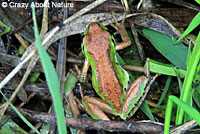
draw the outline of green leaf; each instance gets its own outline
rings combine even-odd
[[[20,55],[22,55],[25,51],[26,49],[22,46],[24,45],[20,45],[19,50],[18,50]]]
[[[160,105],[163,101],[166,95],[170,85],[172,77],[169,76],[166,82],[164,89],[158,102],[156,106],[156,107],[160,106]]]
[[[182,39],[186,36],[200,24],[200,11],[193,19],[190,24],[185,31],[181,36],[176,42],[177,43],[181,42]]]
[[[66,82],[65,83],[65,91],[64,89],[65,96],[69,96],[68,95],[72,90],[75,86],[78,80],[72,73],[68,73]]]
[[[60,90],[60,86],[59,82],[58,77],[53,64],[49,56],[42,45],[42,43],[40,39],[38,28],[35,15],[35,8],[33,5],[32,10],[33,17],[34,27],[36,42],[38,49],[39,54],[41,59],[42,65],[45,75],[47,82],[48,88],[49,86],[50,92],[52,97],[56,115],[57,119],[58,127],[58,132],[61,134],[67,134],[66,126],[66,122],[65,119],[63,106],[61,98]]]
[[[9,27],[1,21],[0,22],[0,27],[4,27],[4,31],[0,33],[0,37],[4,34],[10,31],[12,29]]]
[[[151,121],[155,121],[155,119],[151,111],[149,106],[146,102],[145,100],[141,105],[140,108],[148,117]]]
[[[148,29],[143,29],[142,31],[144,35],[152,44],[159,52],[173,64],[178,68],[185,69],[186,69],[186,62],[188,50],[188,48],[183,44],[182,43],[176,44],[173,42],[170,36]]]
[[[33,73],[31,77],[30,76],[29,81],[33,83],[36,82],[40,74],[39,72],[34,72],[36,73]]]
[[[18,126],[15,122],[10,119],[2,126],[1,126],[0,130],[0,134],[28,134],[28,133]],[[3,120],[1,120],[3,123],[4,117],[6,117],[8,116],[6,116],[5,116],[4,115]]]

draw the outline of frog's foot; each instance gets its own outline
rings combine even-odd
[[[105,120],[110,120],[106,114],[103,112],[112,113],[112,109],[104,100],[94,97],[89,97],[85,96],[84,98],[83,96],[83,101],[82,101],[84,106],[86,109],[87,113],[91,116],[93,117],[91,118]]]
[[[117,45],[116,46],[116,50],[120,50],[131,45],[131,41],[125,28],[124,24],[126,17],[126,13],[124,13],[122,20],[121,24],[120,22],[119,24],[117,20],[115,17],[114,12],[112,12],[114,20],[115,20],[115,26],[114,24],[110,25],[112,26],[118,31],[116,32],[120,34],[123,41],[124,42],[122,42]]]

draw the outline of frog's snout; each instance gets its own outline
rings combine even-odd
[[[94,33],[102,30],[100,26],[95,22],[94,22],[90,24],[89,27],[89,32],[90,32]]]

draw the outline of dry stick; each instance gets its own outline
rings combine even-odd
[[[170,131],[170,134],[181,134],[188,130],[190,130],[190,129],[195,127],[199,125],[198,124],[195,120],[191,120],[191,121],[185,123],[179,126],[178,126]]]
[[[15,36],[23,47],[27,49],[28,47],[28,43],[26,42],[25,41],[21,35],[17,33],[15,33]]]
[[[77,104],[74,98],[74,95],[72,90],[68,96],[69,103],[71,110],[73,114],[73,117],[78,117],[79,114],[80,116],[80,112]],[[65,20],[68,16],[68,11],[66,8],[65,13],[65,18],[64,18]],[[65,42],[66,45],[64,46],[67,47],[67,38],[66,36],[65,40],[66,44]],[[67,51],[65,48],[65,58],[66,56],[66,51]],[[66,58],[64,63],[65,63],[66,66]],[[66,95],[65,97],[67,97]],[[63,79],[64,81],[64,78]],[[63,83],[64,85],[64,82]],[[63,90],[64,92],[64,89]]]
[[[30,54],[27,55],[26,53],[23,55],[24,57],[22,61],[18,64],[18,66],[13,69],[11,73],[9,73],[5,79],[0,83],[0,90],[6,85],[9,80],[13,78],[13,77],[23,66],[26,62],[30,60],[30,58],[34,55],[36,50],[35,49],[31,51]],[[106,1],[108,0],[98,0],[94,2],[83,9],[82,9],[78,12],[72,16],[65,20],[63,24],[69,23],[71,21],[79,16],[83,15],[84,14],[90,10],[101,4]],[[46,38],[43,40],[42,44],[45,45],[52,37],[60,28],[61,27],[57,26],[56,27],[46,34]]]
[[[44,3],[43,17],[42,20],[42,25],[40,33],[40,37],[43,38],[45,34],[48,30],[48,5],[47,7],[49,0],[45,0]]]
[[[11,55],[3,53],[0,52],[0,59],[1,63],[3,63],[12,67],[13,67],[17,66],[20,60],[20,58],[16,56]],[[78,58],[70,57],[66,59],[66,63],[67,62],[78,64],[82,64],[84,63],[84,59]],[[42,72],[44,71],[40,69],[42,68],[41,64],[38,64],[38,66],[37,64],[33,70],[37,72]],[[0,72],[0,77],[6,77],[7,75],[3,73]],[[25,64],[22,69],[27,69],[28,65],[29,64]]]
[[[142,45],[140,43],[136,29],[134,25],[133,21],[129,21],[130,27],[131,25],[131,30],[133,34],[135,40],[136,46],[137,46],[140,57],[143,62],[145,61],[145,57]]]
[[[143,72],[145,72],[144,67],[139,66],[127,65],[122,65],[124,69],[132,71]]]
[[[62,100],[63,100],[64,86],[64,82],[66,70],[66,53],[67,41],[67,37],[65,37],[60,39],[58,49],[58,53],[56,65],[56,70],[58,77],[60,85],[61,99]],[[50,134],[55,134],[56,128],[56,124],[51,124],[50,127],[49,132],[50,130]],[[52,105],[52,109],[51,114],[54,115],[55,115],[55,107],[57,107],[53,105],[53,102]],[[67,7],[66,9],[64,8],[65,11],[64,12],[63,18],[64,20],[67,19],[67,12],[66,14]]]
[[[164,127],[165,126],[161,123],[149,121],[143,121],[137,122],[131,121],[133,122],[123,121],[110,121],[98,120],[94,120],[90,118],[64,118],[66,119],[66,123],[68,127],[71,127],[83,130],[99,130],[116,131],[138,133],[146,133],[151,134],[149,133],[158,134],[163,133]],[[21,108],[17,108],[28,120],[36,122],[52,124],[56,124],[56,117],[43,112],[39,112],[28,110]],[[11,115],[15,117],[19,117],[11,107],[8,107],[7,111],[6,109],[6,114]]]
[[[31,70],[32,70],[34,66],[31,66],[29,63],[30,67],[29,65],[28,67],[25,74],[24,75],[21,81],[18,86],[13,93],[9,99],[10,102],[12,102],[15,97],[20,90],[22,86],[23,86],[25,81],[26,81],[28,77],[31,72]],[[0,108],[1,109],[0,112],[1,110],[0,117],[1,119],[2,117],[2,116],[9,105],[9,103],[7,102],[3,104]],[[33,59],[32,57],[30,64],[33,60],[34,62],[34,57],[38,56],[36,55],[34,55]]]

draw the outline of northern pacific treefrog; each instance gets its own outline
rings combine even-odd
[[[124,26],[125,25],[117,23],[117,27],[122,38],[123,42],[115,46],[113,42],[113,37],[107,32],[105,27],[96,23],[91,23],[87,30],[86,30],[82,45],[83,45],[83,49],[86,56],[86,60],[82,72],[82,77],[86,76],[89,65],[91,65],[92,71],[92,81],[94,89],[101,98],[91,97],[85,96],[82,101],[85,108],[88,113],[95,119],[110,120],[104,112],[109,113],[120,116],[123,120],[135,113],[138,108],[144,99],[150,86],[148,77],[142,76],[135,80],[130,86],[128,85],[129,77],[128,73],[119,65],[116,56],[116,50],[122,49],[130,45],[131,43]]]

